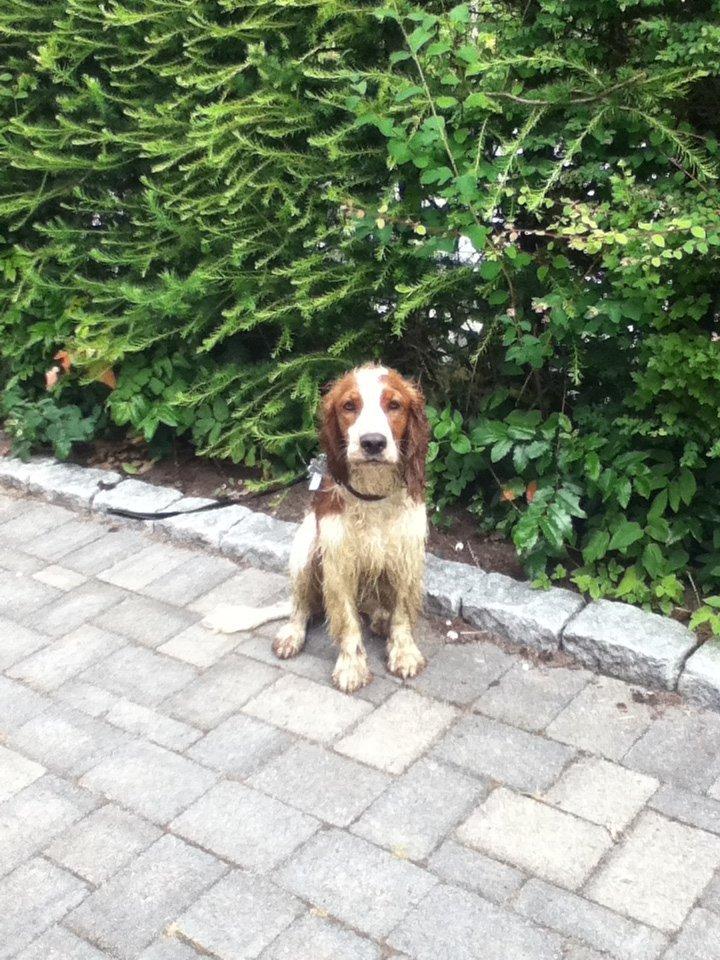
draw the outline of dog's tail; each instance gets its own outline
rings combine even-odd
[[[277,620],[285,619],[290,617],[292,606],[288,599],[265,607],[255,607],[244,605],[234,605],[228,604],[220,605],[202,620],[202,625],[215,632],[230,633],[249,631],[267,623]]]

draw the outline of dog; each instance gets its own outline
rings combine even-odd
[[[422,602],[427,520],[425,501],[425,465],[429,440],[429,430],[422,391],[396,371],[380,365],[365,365],[349,372],[330,386],[324,397],[321,410],[320,442],[327,460],[327,471],[313,497],[312,507],[297,531],[290,554],[292,597],[289,620],[280,628],[272,647],[281,660],[298,655],[303,648],[309,619],[325,613],[330,633],[340,652],[331,678],[338,689],[349,694],[372,681],[362,634],[361,613],[369,617],[371,631],[387,639],[388,670],[403,679],[417,675],[426,663],[413,637]],[[263,612],[230,610],[209,619],[209,625],[221,630],[244,629],[287,615],[287,607],[282,604]]]

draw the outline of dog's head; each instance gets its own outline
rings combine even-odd
[[[423,500],[425,481],[425,463],[429,439],[429,431],[422,394],[418,388],[395,371],[381,366],[363,366],[347,374],[332,385],[324,397],[322,410],[321,441],[333,477],[341,483],[347,482],[351,471],[375,469],[379,466],[395,467],[402,475],[411,497],[418,501]]]

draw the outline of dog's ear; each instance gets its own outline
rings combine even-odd
[[[426,414],[424,398],[421,391],[417,388],[413,388],[409,410],[408,420],[403,444],[405,461],[404,473],[406,486],[412,499],[418,502],[422,502],[424,498],[426,461],[429,443],[429,425]]]
[[[348,469],[346,455],[346,446],[339,423],[336,407],[337,392],[333,383],[323,397],[320,414],[320,444],[327,458],[329,472],[336,481],[344,484],[348,479]]]

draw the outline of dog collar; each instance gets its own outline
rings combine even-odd
[[[357,490],[347,482],[341,483],[335,480],[336,484],[345,488],[350,493],[357,498],[364,501],[373,502],[379,501],[387,499],[388,495],[379,495],[363,493]]]

